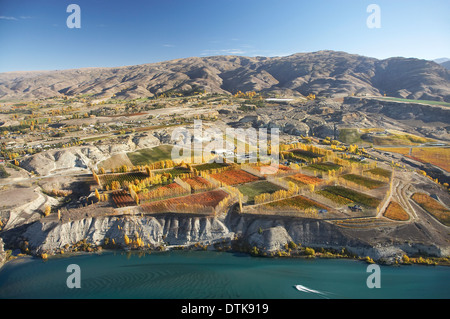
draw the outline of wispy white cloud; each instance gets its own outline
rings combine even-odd
[[[245,54],[246,52],[240,49],[220,49],[218,50],[203,50],[201,54],[202,56],[213,55],[236,55]]]
[[[172,44],[171,44],[163,44],[163,47],[166,47],[171,48],[176,46]]]
[[[34,17],[28,16],[21,16],[17,17],[11,16],[0,16],[0,19],[5,20],[15,20],[13,21],[24,20],[31,19]]]
[[[19,20],[15,17],[9,16],[0,16],[0,19],[7,20]]]
[[[282,57],[291,55],[298,52],[279,51],[269,50],[251,49],[252,50],[247,50],[246,53],[249,56],[255,57],[256,56],[275,57]]]

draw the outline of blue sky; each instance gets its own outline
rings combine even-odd
[[[49,70],[88,67],[106,67],[149,63],[193,56],[228,55],[263,56],[278,56],[322,50],[337,50],[379,58],[398,56],[432,59],[450,56],[450,0],[323,0],[311,1],[289,0],[194,0],[187,1],[167,0],[156,1],[150,0],[0,0],[0,72],[31,70]],[[73,3],[81,7],[81,29],[69,29],[65,21],[70,14],[66,12],[67,6]],[[381,7],[381,29],[369,29],[365,22],[370,14],[366,12],[367,6],[373,3]]]

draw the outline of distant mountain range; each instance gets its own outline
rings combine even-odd
[[[439,64],[441,65],[447,69],[450,70],[450,60],[448,61],[446,61]]]
[[[441,65],[447,69],[450,69],[450,58],[440,58],[433,60],[433,61]]]
[[[439,64],[441,64],[445,62],[450,61],[450,58],[444,58],[446,57],[442,58],[434,59],[433,61]]]
[[[16,72],[0,73],[0,100],[45,98],[60,95],[93,94],[99,98],[108,98],[114,96],[123,99],[132,99],[142,97],[149,97],[172,90],[177,91],[187,91],[201,88],[208,92],[227,93],[234,93],[238,91],[272,91],[293,95],[307,95],[314,92],[316,95],[337,96],[352,94],[385,95],[404,98],[434,100],[450,102],[450,71],[445,68],[447,62],[441,65],[432,61],[397,57],[382,60],[343,52],[329,51],[320,51],[309,53],[299,53],[284,57],[253,57],[231,56],[194,57],[142,65],[108,68],[88,68],[67,70]]]

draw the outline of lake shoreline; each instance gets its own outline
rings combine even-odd
[[[238,249],[217,249],[212,246],[198,244],[186,246],[164,246],[152,249],[148,248],[131,248],[127,247],[103,248],[103,246],[94,247],[89,251],[80,250],[55,253],[43,256],[19,253],[15,255],[10,254],[2,266],[0,265],[0,271],[3,266],[12,261],[24,258],[24,260],[40,259],[44,261],[57,258],[68,258],[88,255],[101,255],[104,253],[110,253],[151,254],[175,251],[205,251],[222,253],[243,254],[247,255],[253,258],[286,259],[302,259],[306,260],[323,259],[340,259],[357,261],[368,264],[377,264],[396,267],[401,266],[421,265],[424,266],[442,266],[446,267],[450,266],[450,262],[448,258],[444,257],[437,257],[421,256],[409,257],[409,262],[400,261],[388,262],[384,260],[374,260],[368,256],[362,257],[351,253],[344,248],[342,249],[341,253],[324,248],[313,248],[307,247],[302,250],[300,249],[293,251],[289,248],[284,251],[277,251],[268,253],[245,249],[238,247]]]

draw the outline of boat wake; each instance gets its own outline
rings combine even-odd
[[[327,298],[328,300],[327,293],[311,289],[305,286],[301,285],[295,285],[294,288],[301,292],[309,293],[312,294],[316,294],[324,298]]]

